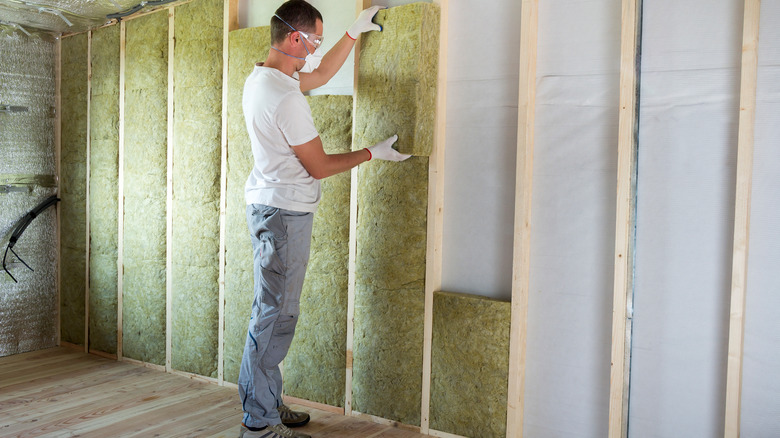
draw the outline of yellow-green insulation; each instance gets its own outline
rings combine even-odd
[[[175,8],[174,91],[173,192],[172,265],[172,365],[174,369],[217,378],[219,293],[219,224],[221,137],[223,14],[223,0],[196,0]]]
[[[349,222],[351,177],[349,171],[322,180],[322,198],[314,218],[310,256],[300,302],[301,313],[293,342],[284,363],[285,394],[333,406],[344,406],[346,355],[346,333],[348,286]],[[323,96],[308,97],[315,125],[323,142],[325,152],[329,154],[343,153],[351,151],[352,96]]]
[[[117,344],[117,272],[118,164],[119,80],[119,26],[110,26],[93,31],[91,56],[92,74],[91,86],[89,215],[90,233],[90,248],[89,339],[90,349],[116,354]]]
[[[360,166],[358,180],[358,200],[355,309],[354,326],[353,407],[356,411],[419,426],[421,395],[428,186],[428,160],[432,147],[438,52],[439,6],[431,3],[416,3],[380,11],[375,21],[383,26],[384,31],[367,33],[361,49],[356,108],[354,149],[369,146],[394,134],[399,134],[398,150],[417,155],[402,163],[373,161]]]
[[[413,157],[403,162],[372,161],[360,166],[358,180],[358,205],[356,279],[354,328],[353,407],[357,411],[414,425],[420,424],[420,408],[423,343],[424,295],[426,256],[426,221],[428,190],[428,157]]]
[[[229,35],[228,119],[228,160],[225,251],[225,317],[224,340],[224,379],[229,382],[237,383],[239,371],[248,325],[253,295],[253,273],[252,246],[246,222],[246,204],[244,194],[244,185],[253,165],[252,151],[242,111],[242,93],[245,79],[252,71],[256,62],[264,60],[270,47],[270,28],[266,26],[232,31]]]
[[[432,429],[459,435],[488,438],[505,436],[506,426],[510,321],[510,303],[477,296],[438,292],[434,295],[433,322],[431,401],[430,417]]]
[[[301,304],[301,315],[296,332],[296,337],[284,364],[286,394],[335,406],[343,406],[344,401],[346,350],[347,275],[350,174],[344,173],[322,181],[323,198],[315,217],[311,254]],[[228,95],[228,172],[226,229],[224,379],[233,383],[237,380],[253,296],[253,265],[251,244],[246,224],[246,205],[244,195],[244,184],[254,162],[241,107],[243,84],[257,62],[266,58],[270,45],[269,27],[257,27],[230,32]],[[349,152],[351,144],[352,96],[317,96],[309,98],[312,114],[327,153]]]
[[[85,330],[86,252],[86,168],[88,56],[88,35],[85,33],[62,39],[61,102],[62,107],[61,124],[61,146],[60,215],[61,243],[60,264],[61,282],[60,297],[61,337],[62,341],[83,345]]]
[[[359,149],[370,146],[396,133],[399,137],[395,148],[401,152],[418,156],[430,156],[433,147],[439,39],[439,5],[432,3],[414,3],[408,5],[385,9],[378,12],[374,21],[383,26],[382,32],[370,32],[363,34],[359,59],[359,71],[354,149]]]
[[[124,173],[124,194],[123,307],[122,311],[123,331],[123,356],[164,366],[166,355],[166,228],[167,171],[168,38],[168,12],[162,11],[128,21],[126,25],[125,76]]]

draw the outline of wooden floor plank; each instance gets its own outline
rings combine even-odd
[[[203,393],[206,383],[195,381],[160,382],[151,389],[139,385],[130,396],[120,402],[94,409],[81,415],[73,425],[69,425],[68,429],[79,435],[103,428],[109,428],[115,423],[125,418],[141,417],[189,398],[194,404]],[[125,394],[121,394],[115,398],[120,398]]]
[[[193,430],[187,431],[186,424],[178,428],[179,433],[170,435],[173,438],[183,438],[185,437],[200,438],[211,430],[218,429],[223,429],[231,426],[235,428],[235,433],[232,437],[237,437],[239,431],[241,418],[243,413],[239,407],[239,405],[236,400],[224,406],[222,412],[224,417],[220,419],[212,416],[207,424],[198,424]],[[224,414],[229,412],[229,416]]]
[[[72,407],[80,402],[93,403],[96,395],[103,395],[107,398],[112,397],[117,387],[117,379],[127,380],[137,376],[143,376],[147,374],[137,369],[123,370],[119,373],[103,375],[89,381],[78,379],[73,383],[40,389],[32,394],[21,395],[17,398],[4,402],[0,402],[0,409],[3,413],[16,416],[20,420],[22,414],[33,415],[56,413],[56,406],[65,406],[64,402],[67,401],[67,406]]]
[[[146,367],[141,364],[116,361],[64,347],[0,358],[0,436],[29,437],[45,436],[118,437],[186,437],[235,438],[239,433],[242,414],[237,390]],[[292,409],[307,411],[311,416],[311,422],[299,430],[318,438],[419,438],[427,435],[375,423],[362,418],[347,417],[334,413],[291,404]]]
[[[242,413],[237,398],[222,391],[215,390],[198,397],[197,402],[192,399],[186,399],[171,405],[150,415],[146,415],[142,418],[129,418],[109,431],[134,437],[165,436],[175,436],[190,433],[194,430],[207,429],[214,426],[226,418],[230,418],[230,427],[240,423]],[[131,426],[133,430],[125,430],[127,426]],[[121,424],[127,423],[126,427]]]
[[[121,405],[123,402],[116,403],[117,395],[125,391],[124,385],[130,381],[136,391],[152,391],[161,384],[152,379],[143,383],[144,375],[134,378],[130,377],[97,387],[87,387],[58,398],[49,403],[44,400],[31,403],[19,414],[11,415],[16,423],[2,432],[15,433],[24,432],[32,436],[64,430],[69,430],[72,424],[83,422],[108,409],[116,408],[117,404]]]
[[[117,375],[128,372],[128,370],[106,364],[101,364],[93,368],[87,368],[78,370],[70,373],[68,379],[63,379],[57,375],[31,382],[22,382],[3,388],[0,392],[0,404],[12,399],[16,402],[26,402],[25,398],[41,398],[56,394],[62,391],[66,392],[78,389],[91,382],[99,383],[107,379],[117,378]]]
[[[45,370],[51,368],[51,365],[70,361],[71,360],[77,360],[83,356],[83,351],[81,354],[68,350],[64,350],[65,354],[57,354],[53,356],[31,356],[24,360],[18,361],[10,361],[0,362],[0,381],[4,380],[6,377],[23,375],[25,371],[39,369]]]
[[[18,363],[38,359],[45,359],[62,355],[70,354],[75,351],[72,349],[55,347],[46,349],[22,353],[8,356],[0,357],[0,368],[7,366],[11,366]]]

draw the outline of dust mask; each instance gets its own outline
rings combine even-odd
[[[319,67],[323,56],[321,51],[318,47],[313,53],[310,53],[304,58],[305,62],[304,66],[300,70],[301,73],[310,73]]]

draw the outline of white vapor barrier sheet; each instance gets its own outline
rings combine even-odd
[[[443,215],[442,290],[483,295],[507,301],[511,296],[515,170],[517,140],[517,110],[521,3],[510,1],[496,2],[450,2],[448,27],[446,132],[445,177],[445,206]]]
[[[621,3],[606,0],[590,1],[557,0],[540,2],[539,17],[536,112],[531,228],[530,283],[528,310],[525,390],[524,437],[607,437],[608,415],[617,161]]]
[[[638,168],[638,191],[633,332],[629,412],[629,437],[723,437],[734,211],[742,18],[742,0],[713,2],[708,0],[656,0],[644,2]]]
[[[746,305],[741,422],[741,437],[780,437],[780,327],[777,316],[780,305],[780,277],[777,273],[780,265],[780,233],[778,197],[780,190],[780,124],[780,30],[777,25],[780,21],[780,2],[764,1],[761,6],[759,49],[759,61],[754,153],[754,163]]]
[[[53,175],[55,169],[53,139],[53,111],[55,94],[54,79],[54,44],[51,40],[37,36],[28,37],[19,31],[10,32],[4,27],[0,33],[0,104],[27,107],[27,112],[0,113],[0,175]],[[19,282],[15,283],[4,271],[0,271],[0,357],[55,346],[57,315],[55,271],[56,253],[55,208],[49,208],[31,223],[12,249],[35,271],[30,271],[9,251],[6,263],[9,270]],[[32,185],[13,188],[23,190],[6,193],[0,189],[0,250],[4,253],[17,222],[41,202],[55,193],[56,189]]]

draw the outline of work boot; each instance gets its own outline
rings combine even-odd
[[[310,418],[309,414],[305,412],[294,411],[290,409],[287,405],[282,404],[281,406],[277,408],[278,411],[283,424],[290,428],[300,427],[305,425],[309,422]]]
[[[239,438],[313,438],[309,435],[297,432],[296,432],[281,424],[272,425],[261,428],[249,428],[242,423]]]

